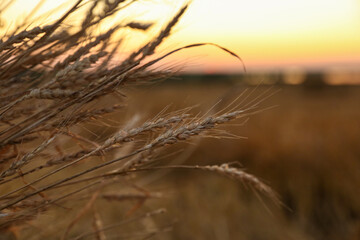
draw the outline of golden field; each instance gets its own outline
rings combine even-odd
[[[155,85],[132,91],[129,99],[129,106],[152,116],[171,103],[170,109],[180,109],[185,107],[199,105],[193,110],[204,113],[220,100],[224,99],[213,108],[213,113],[225,107],[228,102],[238,96],[245,99],[244,104],[264,94],[274,94],[261,103],[262,108],[273,107],[258,113],[246,120],[224,128],[231,133],[246,138],[242,139],[221,139],[207,138],[184,146],[182,153],[168,158],[164,161],[187,162],[193,164],[209,164],[238,161],[247,171],[258,176],[272,187],[278,193],[281,204],[277,205],[265,197],[250,191],[244,191],[244,185],[220,176],[200,172],[177,170],[166,173],[166,183],[162,182],[164,178],[156,178],[147,184],[160,186],[166,197],[164,203],[178,221],[167,239],[354,239],[358,239],[360,232],[360,160],[359,140],[360,132],[360,112],[358,108],[360,100],[360,88],[355,86],[329,86],[319,89],[307,88],[303,86],[265,86],[251,87],[240,84],[229,84],[213,83],[209,84],[171,84]]]

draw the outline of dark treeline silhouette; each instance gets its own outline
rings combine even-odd
[[[288,79],[292,77],[291,72],[290,74],[278,72],[268,73],[255,73],[233,74],[205,74],[197,73],[191,74],[187,73],[177,76],[171,78],[162,83],[165,84],[231,84],[252,85],[297,85],[302,87],[306,90],[312,91],[319,90],[323,89],[330,86],[327,80],[331,73],[323,72],[304,72],[297,76],[301,80],[296,84],[295,84]]]

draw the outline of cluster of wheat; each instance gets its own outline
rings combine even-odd
[[[101,33],[95,34],[93,30],[99,24],[134,2],[123,0],[99,0],[83,2],[78,0],[68,11],[52,24],[30,28],[23,24],[5,34],[0,41],[0,215],[0,229],[4,232],[12,230],[21,236],[22,226],[26,226],[52,209],[63,209],[67,212],[76,212],[75,217],[64,225],[58,224],[61,237],[80,239],[90,236],[105,240],[107,230],[144,218],[149,218],[165,211],[157,210],[134,216],[130,214],[119,222],[111,225],[104,225],[93,204],[99,201],[110,201],[115,202],[133,199],[142,202],[148,198],[157,198],[159,194],[137,189],[134,182],[139,173],[154,171],[167,167],[156,165],[159,151],[179,142],[186,141],[197,135],[210,131],[218,125],[253,114],[257,103],[252,104],[241,110],[237,106],[214,115],[201,117],[189,114],[188,109],[159,114],[152,119],[130,128],[125,128],[126,120],[110,136],[94,141],[85,134],[83,130],[87,124],[94,122],[101,125],[108,114],[127,111],[122,91],[126,86],[168,77],[172,73],[149,68],[170,54],[185,48],[200,46],[207,43],[196,44],[183,47],[151,60],[146,59],[154,54],[158,46],[170,35],[171,31],[188,7],[183,7],[153,39],[126,56],[119,51],[120,41],[116,44],[112,44],[112,36],[117,32],[131,29],[135,31],[146,31],[152,24],[134,21],[122,22]],[[218,166],[167,166],[171,168],[189,168],[217,172],[242,181],[267,194],[273,194],[269,188],[255,177],[237,168],[225,164]],[[76,231],[77,221],[88,212],[94,213],[91,218],[87,218],[92,228],[80,234]],[[81,7],[86,9],[78,25],[64,24],[69,16],[76,13]],[[108,192],[106,187],[122,181],[136,191],[128,192],[121,188]],[[114,65],[110,62],[120,54],[123,60],[118,64]],[[73,207],[77,200],[84,203],[83,208]],[[159,231],[149,231],[145,232],[151,237]],[[227,49],[221,49],[237,57],[239,57]],[[131,150],[123,150],[131,143]]]

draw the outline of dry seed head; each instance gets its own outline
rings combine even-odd
[[[26,39],[33,39],[39,35],[39,34],[47,32],[51,26],[50,24],[49,26],[41,27],[37,26],[30,30],[25,30],[15,35],[11,36],[10,36],[8,40],[4,42],[0,45],[0,49],[1,51],[11,49],[16,47],[12,46],[13,44],[22,43]]]
[[[186,10],[188,6],[189,5],[185,5],[174,17],[168,24],[161,32],[155,40],[148,45],[143,51],[143,56],[152,55],[154,52],[157,46],[159,46],[163,40],[169,36],[172,28],[174,27]]]
[[[103,146],[106,148],[116,143],[127,142],[132,141],[132,138],[140,134],[148,131],[162,128],[170,126],[170,125],[178,123],[184,120],[184,119],[189,116],[187,114],[183,114],[183,115],[171,117],[170,119],[160,118],[153,122],[148,122],[144,123],[141,127],[131,129],[127,131],[126,130],[122,130],[117,133],[106,141]]]
[[[92,151],[88,150],[81,150],[83,151],[79,151],[73,154],[69,154],[64,156],[60,158],[52,159],[47,161],[46,164],[41,166],[42,168],[45,167],[55,166],[56,165],[66,163],[74,160],[77,159],[86,154],[88,154]]]
[[[56,137],[57,136],[54,136],[49,139],[45,141],[31,152],[28,153],[23,156],[20,160],[13,162],[9,168],[10,169],[8,169],[0,174],[0,178],[2,178],[13,175],[13,174],[23,166],[25,165],[39,153],[45,149]]]
[[[240,169],[233,167],[231,167],[227,164],[221,164],[223,165],[202,166],[196,166],[196,168],[216,172],[233,178],[241,181],[250,185],[254,187],[261,192],[265,193],[268,196],[274,200],[278,199],[277,198],[276,195],[272,189],[253,175],[247,173]]]
[[[64,61],[60,62],[55,65],[54,70],[57,71],[60,69],[64,68],[67,65],[78,60],[83,56],[89,53],[90,50],[102,42],[110,38],[111,35],[118,29],[119,29],[119,26],[117,26],[110,29],[105,33],[98,36],[92,41],[84,46],[79,48],[74,54],[68,56]]]
[[[199,121],[187,124],[176,129],[170,129],[163,134],[158,137],[151,143],[144,147],[147,149],[150,149],[157,146],[161,146],[169,144],[173,144],[179,141],[186,140],[192,136],[197,135],[206,130],[212,129],[218,124],[222,124],[227,122],[242,115],[245,111],[235,111],[233,112],[227,113],[219,116],[209,117]]]
[[[100,116],[110,113],[115,112],[115,111],[124,107],[124,105],[118,104],[115,105],[110,107],[92,110],[84,111],[69,117],[63,117],[58,119],[52,123],[40,128],[37,129],[33,132],[46,131],[50,131],[59,128],[69,127],[74,125],[85,121],[89,121],[91,119],[95,119]]]
[[[26,116],[32,114],[35,110],[36,108],[33,106],[27,106],[20,109],[16,109],[11,111],[8,111],[1,119],[4,121],[11,121],[15,119],[20,118],[23,116]]]
[[[150,23],[143,23],[135,22],[131,22],[126,25],[126,26],[131,28],[145,31],[146,30],[152,26],[154,24]]]
[[[54,89],[55,90],[47,89],[33,89],[26,97],[27,99],[31,98],[44,99],[54,99],[70,97],[76,97],[79,93],[75,91],[70,90]]]
[[[58,72],[55,76],[55,81],[63,80],[68,76],[73,76],[78,74],[78,73],[83,71],[91,66],[91,64],[92,64],[96,63],[99,59],[107,55],[107,52],[103,51],[96,54],[93,54],[81,60],[76,61],[75,63],[68,66],[64,69],[59,71]]]

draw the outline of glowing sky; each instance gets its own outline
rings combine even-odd
[[[259,68],[292,68],[305,67],[309,68],[328,67],[349,67],[360,66],[360,1],[356,0],[256,0],[249,1],[231,0],[218,1],[214,0],[195,0],[184,18],[182,22],[184,27],[179,29],[178,36],[179,44],[183,41],[187,43],[209,41],[217,43],[238,53],[244,60],[248,69]],[[203,70],[216,71],[241,69],[232,58],[214,48],[206,47],[206,48],[193,50],[185,55],[198,55],[205,56],[196,62],[206,61],[202,65]],[[176,34],[172,40],[176,43]]]
[[[242,57],[248,70],[268,69],[331,68],[354,68],[360,65],[360,0],[224,0],[193,0],[188,10],[175,29],[175,32],[158,52],[165,52],[187,44],[199,42],[213,42],[232,50]],[[184,66],[188,70],[211,72],[241,71],[241,64],[229,55],[213,47],[202,47],[195,49],[187,50],[173,56],[167,60],[168,65]],[[183,1],[157,0],[143,0],[133,6],[129,12],[133,11],[141,19],[161,19],[164,24],[182,5]],[[22,1],[23,3],[15,8],[17,13],[28,10],[36,1]],[[44,9],[59,5],[59,1],[49,0]],[[13,10],[10,16],[15,15]]]

